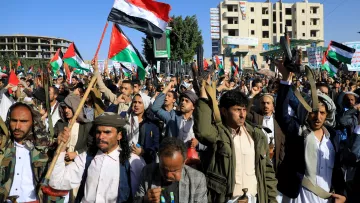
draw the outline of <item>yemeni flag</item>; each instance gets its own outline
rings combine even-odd
[[[133,28],[157,38],[160,38],[165,31],[169,21],[170,21],[169,13],[172,7],[169,4],[158,2],[151,0],[115,0],[113,7],[108,17],[108,21],[123,25],[128,27]]]
[[[146,72],[144,68],[148,65],[147,64],[138,51],[132,44],[131,42],[125,35],[122,31],[119,26],[114,23],[111,36],[108,58],[114,61],[120,62],[127,62],[137,66],[137,70],[138,76],[140,80],[144,80],[145,78]]]
[[[63,63],[62,59],[63,55],[60,49],[61,48],[59,48],[53,58],[51,59],[50,64],[52,68],[53,73],[54,72],[57,72],[61,67],[63,64]]]
[[[68,48],[67,52],[64,54],[63,58],[64,62],[68,64],[70,66],[77,69],[81,69],[85,71],[90,71],[90,69],[88,65],[84,63],[84,62],[81,56],[74,43],[74,41]]]

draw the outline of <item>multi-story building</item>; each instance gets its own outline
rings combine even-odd
[[[20,35],[4,35],[0,37],[0,56],[6,55],[6,53],[14,55],[21,58],[34,59],[42,59],[42,51],[44,51],[44,58],[49,59],[53,56],[59,48],[60,48],[63,53],[67,52],[66,51],[68,46],[70,45],[71,41],[65,39],[59,38],[42,36]]]
[[[265,64],[265,59],[259,55],[262,52],[270,50],[269,45],[280,42],[280,37],[284,35],[286,25],[290,38],[312,40],[324,40],[324,18],[323,5],[319,3],[310,3],[306,0],[294,3],[284,3],[280,0],[273,4],[268,0],[265,2],[252,2],[233,0],[224,0],[218,5],[219,15],[219,30],[220,36],[216,39],[212,37],[212,45],[216,44],[216,40],[219,45],[216,51],[213,45],[213,51],[223,55],[231,49],[231,53],[236,53],[235,61],[242,64],[243,68],[247,68],[251,67],[251,56],[255,54],[259,68]],[[227,56],[224,61],[227,68],[230,67],[229,59]]]

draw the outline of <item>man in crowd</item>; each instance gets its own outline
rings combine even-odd
[[[52,121],[53,127],[54,127],[57,122],[57,121],[61,119],[60,115],[59,106],[60,108],[59,104],[60,104],[57,100],[58,94],[59,96],[59,91],[56,87],[52,86],[50,87],[49,88],[49,96],[51,111],[50,113]]]
[[[1,162],[1,167],[2,171],[0,175],[1,184],[0,189],[0,201],[4,202],[9,200],[19,202],[40,202],[42,194],[38,194],[37,190],[42,183],[49,160],[48,153],[49,150],[54,150],[50,147],[53,144],[47,133],[44,132],[45,127],[40,120],[40,115],[31,107],[23,103],[19,102],[10,107],[8,117],[6,122],[10,131],[10,138],[7,142],[5,150],[3,148],[4,156]]]
[[[208,147],[208,156],[200,158],[206,171],[208,189],[208,202],[220,203],[225,202],[234,197],[240,195],[247,189],[247,195],[249,199],[249,203],[275,203],[277,193],[276,186],[277,182],[272,164],[269,158],[269,150],[267,138],[259,127],[255,127],[245,122],[247,113],[248,101],[245,95],[236,90],[231,90],[222,95],[220,102],[221,122],[212,123],[212,119],[203,119],[206,118],[213,118],[212,109],[217,108],[217,104],[212,104],[213,108],[209,107],[210,103],[204,86],[202,86],[199,100],[196,106],[194,114],[194,131],[196,136],[200,142]]]
[[[290,86],[293,75],[283,66],[282,62],[277,61],[277,66],[283,77],[280,85],[277,99],[276,112],[275,117],[286,136],[287,149],[285,158],[278,170],[278,189],[284,196],[282,202],[303,202],[322,203],[328,202],[328,198],[333,198],[337,202],[345,202],[344,192],[343,175],[340,168],[338,154],[335,153],[339,151],[335,144],[334,135],[330,134],[327,128],[331,128],[334,124],[335,105],[329,97],[321,92],[317,92],[318,100],[318,105],[316,110],[306,114],[305,121],[300,120],[300,117],[296,118],[288,114],[288,107],[291,94],[289,94]],[[335,193],[331,194],[331,189],[335,189]]]
[[[86,151],[77,156],[73,163],[66,166],[64,160],[66,153],[66,146],[63,147],[50,179],[50,186],[59,190],[70,190],[80,186],[76,202],[131,202],[132,195],[131,195],[129,158],[130,156],[130,148],[126,136],[123,136],[124,130],[125,120],[118,115],[113,113],[104,113],[95,119],[94,124],[96,128],[95,135],[96,142]],[[58,143],[62,142],[66,142],[71,138],[69,129],[66,127],[62,133],[58,136]]]
[[[162,91],[156,99],[152,107],[152,111],[162,120],[163,120],[166,125],[166,135],[170,137],[175,137],[181,140],[186,143],[191,147],[196,147],[198,144],[198,142],[194,135],[193,128],[193,123],[194,123],[192,114],[195,108],[195,104],[198,98],[196,94],[192,91],[188,90],[182,93],[180,97],[180,111],[172,110],[169,112],[161,108],[164,104],[164,101],[168,92],[174,87],[174,83],[170,82],[168,86]]]
[[[140,80],[136,79],[134,80],[132,80],[133,92],[134,95],[140,93],[141,88],[141,84]]]
[[[133,87],[131,81],[129,80],[123,80],[120,89],[120,93],[122,93],[118,96],[117,96],[108,88],[107,88],[102,79],[100,73],[96,70],[95,75],[97,78],[97,84],[100,92],[102,92],[107,99],[113,104],[109,107],[108,111],[115,112],[124,116],[126,115],[126,113],[129,109],[131,104],[133,91]]]
[[[186,146],[182,141],[173,137],[167,137],[161,143],[159,151],[159,163],[155,163],[145,166],[141,174],[141,182],[135,196],[135,203],[146,203],[169,202],[180,203],[178,202],[195,203],[207,203],[207,189],[205,176],[200,172],[184,164],[186,157]]]
[[[74,160],[77,155],[82,153],[87,150],[88,144],[92,142],[91,136],[89,136],[92,127],[92,123],[85,119],[83,109],[81,111],[77,119],[72,128],[70,133],[71,137],[70,141],[67,146],[67,151],[65,157],[66,161],[70,161]],[[70,95],[65,98],[64,102],[60,104],[61,106],[61,112],[60,114],[61,118],[55,125],[54,129],[55,137],[58,137],[61,133],[66,128],[73,118],[76,111],[80,103],[80,97],[74,95]]]
[[[268,128],[272,132],[263,131],[267,137],[267,141],[269,145],[270,155],[273,165],[276,173],[279,166],[283,160],[285,155],[285,136],[282,131],[275,118],[274,112],[275,108],[275,101],[272,95],[268,94],[264,94],[259,98],[260,104],[260,110],[258,113],[254,111],[250,111],[248,107],[247,117],[246,117],[248,121],[257,125],[262,126]],[[260,93],[261,90],[255,87],[251,90],[249,106],[252,106],[253,99],[256,95]]]

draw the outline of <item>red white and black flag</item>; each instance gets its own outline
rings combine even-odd
[[[129,27],[133,28],[157,38],[160,38],[165,31],[169,21],[170,21],[169,13],[172,7],[169,4],[158,2],[151,0],[115,0],[113,7],[108,17],[108,21],[109,21]]]

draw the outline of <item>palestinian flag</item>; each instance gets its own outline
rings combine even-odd
[[[257,72],[259,70],[258,67],[256,60],[256,56],[252,55],[254,56],[251,56],[252,66],[255,72]]]
[[[128,27],[133,28],[157,38],[160,38],[165,31],[169,21],[170,21],[169,13],[171,9],[171,5],[151,0],[115,0],[113,7],[108,17],[108,21],[123,25]]]
[[[222,64],[218,56],[216,54],[215,58],[216,66],[219,70],[220,68],[219,73],[218,75],[221,76],[225,74],[225,72]]]
[[[60,49],[61,48],[59,48],[53,58],[51,59],[50,64],[52,67],[53,72],[57,72],[63,64],[63,63],[62,59],[63,55]]]
[[[347,64],[351,64],[351,61],[354,54],[356,50],[340,43],[334,42],[336,41],[331,41],[328,47],[327,55],[328,61],[334,65],[334,66],[338,66],[341,62]]]
[[[324,55],[322,59],[322,64],[321,69],[327,71],[330,77],[334,77],[337,73],[338,72],[338,68],[336,67],[327,60],[327,54],[330,47],[331,46],[329,46],[327,51],[323,53],[325,54]]]
[[[127,62],[137,66],[137,70],[138,76],[140,80],[144,80],[145,78],[146,72],[144,68],[148,65],[147,64],[138,51],[132,44],[130,40],[123,33],[118,25],[114,24],[113,26],[110,43],[108,58],[114,61],[121,62]]]
[[[21,70],[22,69],[22,65],[20,59],[19,59],[17,63],[17,70]]]
[[[85,71],[90,71],[89,65],[85,64],[81,56],[74,43],[72,43],[68,48],[67,52],[64,54],[63,58],[64,62],[65,62],[70,66],[77,69],[81,69]]]
[[[203,69],[206,71],[207,70],[209,66],[207,61],[204,57],[203,62]]]
[[[122,64],[124,63],[120,63],[121,67],[121,71],[122,71],[125,77],[130,78],[131,78],[132,73],[133,72],[124,65]]]

